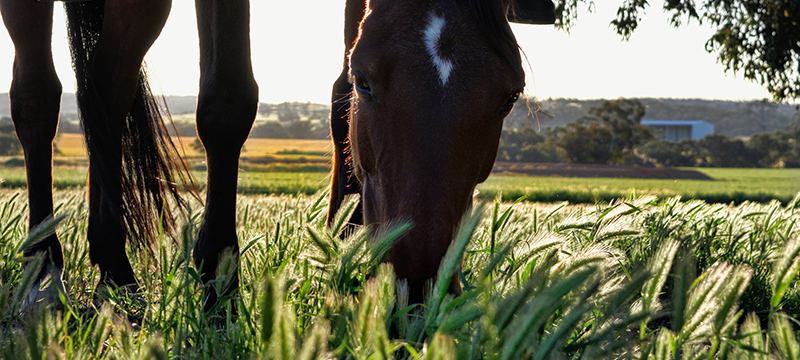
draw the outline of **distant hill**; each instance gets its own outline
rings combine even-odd
[[[733,101],[690,99],[666,99],[644,98],[640,100],[647,109],[643,119],[654,120],[702,120],[715,124],[715,131],[733,137],[749,136],[756,133],[777,130],[800,125],[800,116],[795,105],[765,103],[758,101]],[[536,114],[538,119],[527,116],[528,111],[523,105],[517,106],[506,121],[506,127],[515,127],[530,126],[545,129],[564,125],[588,114],[590,108],[601,105],[604,99],[583,100],[558,98],[541,100],[538,104],[529,104],[532,109],[541,108]]]
[[[296,112],[302,114],[310,114],[325,113],[329,112],[329,105],[325,104],[316,104],[308,102],[285,102],[287,103],[275,104],[259,103],[259,112],[263,114],[267,114],[287,112]],[[177,115],[194,113],[196,109],[196,96],[165,96],[167,106],[171,114]],[[71,119],[76,118],[77,111],[76,98],[74,93],[65,93],[62,95],[61,112],[63,118]],[[10,108],[8,93],[0,93],[0,117],[10,116]]]
[[[168,107],[173,114],[181,114],[194,112],[196,107],[196,96],[167,96],[166,99]],[[62,93],[61,110],[62,117],[70,119],[77,118],[77,107],[75,93]],[[0,117],[6,116],[10,116],[10,107],[8,93],[0,93]]]
[[[715,131],[733,137],[749,136],[755,133],[776,130],[800,125],[800,115],[795,105],[763,103],[758,101],[724,101],[720,100],[639,98],[646,108],[644,119],[657,120],[702,120],[715,124]],[[603,103],[603,99],[584,100],[557,98],[541,100],[537,103],[526,104],[523,100],[519,102],[510,116],[506,119],[505,128],[513,128],[528,126],[544,129],[564,125],[588,114],[588,110]],[[329,105],[304,102],[288,102],[280,104],[272,104],[260,103],[259,110],[260,116],[271,116],[283,121],[292,121],[297,113],[298,118],[323,120],[327,118],[329,111]],[[193,96],[167,96],[166,101],[171,113],[175,115],[194,113],[197,99]],[[62,95],[62,119],[77,119],[74,93]],[[8,94],[0,94],[0,117],[10,116]],[[538,119],[529,116],[527,105],[534,109],[541,108],[536,114]]]

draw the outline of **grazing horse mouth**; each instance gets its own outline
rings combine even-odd
[[[361,183],[364,224],[373,226],[373,232],[398,220],[410,220],[412,228],[391,247],[386,260],[393,264],[397,277],[408,281],[410,301],[423,302],[427,283],[435,279],[440,265],[471,202],[475,186],[485,180],[494,162],[503,121],[525,84],[519,51],[506,19],[504,3],[471,1],[455,4],[408,4],[400,1],[372,0],[360,25],[359,34],[349,55],[349,75],[353,94],[349,108],[349,141],[352,172]],[[450,293],[460,294],[460,282],[456,279],[450,282]],[[406,19],[423,19],[421,24]]]

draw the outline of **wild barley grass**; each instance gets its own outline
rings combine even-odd
[[[410,225],[400,223],[370,238],[362,227],[351,231],[345,224],[356,203],[349,198],[329,229],[325,224],[325,195],[239,196],[237,225],[240,242],[241,292],[210,315],[201,312],[203,285],[222,289],[231,278],[237,253],[227,257],[212,284],[202,285],[190,254],[202,208],[196,203],[175,240],[162,235],[149,257],[144,249],[129,249],[145,299],[122,292],[94,294],[98,273],[89,263],[85,242],[86,212],[83,189],[56,191],[57,218],[28,233],[24,191],[0,190],[0,305],[0,359],[227,359],[232,358],[259,359],[558,359],[797,358],[800,348],[792,319],[800,316],[797,274],[800,269],[800,196],[786,206],[778,202],[718,205],[672,198],[659,202],[654,196],[623,199],[607,204],[574,206],[565,204],[499,203],[476,205],[464,219],[425,304],[408,304],[407,284],[395,280],[391,265],[381,264],[387,249]],[[60,314],[45,309],[21,315],[18,309],[32,281],[33,266],[42,258],[22,259],[19,249],[56,228],[66,253],[64,279],[71,302],[64,298]],[[445,292],[454,273],[466,290],[457,298]],[[238,317],[230,314],[231,303],[238,309]]]

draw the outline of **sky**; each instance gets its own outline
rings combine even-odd
[[[569,33],[542,25],[513,25],[513,30],[530,63],[526,92],[541,99],[561,97],[584,99],[630,97],[692,98],[740,100],[770,98],[768,92],[759,85],[743,79],[740,75],[726,74],[714,55],[706,53],[704,45],[713,31],[694,22],[677,29],[669,25],[667,16],[659,6],[649,8],[630,41],[623,41],[609,25],[615,14],[618,1],[596,1],[593,13],[588,13],[582,8],[576,25]],[[344,0],[299,0],[285,1],[251,0],[251,32],[254,73],[260,89],[259,97],[262,102],[275,103],[290,101],[325,103],[330,101],[331,86],[341,70],[344,49],[343,40],[343,22]],[[197,94],[199,73],[196,23],[193,0],[173,0],[171,15],[161,35],[146,58],[153,80],[153,90],[167,95],[193,95]],[[73,92],[74,87],[61,5],[56,3],[53,44],[56,67],[66,92]],[[13,60],[13,45],[5,31],[0,31],[0,93],[7,92],[10,85]]]

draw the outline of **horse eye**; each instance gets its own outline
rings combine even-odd
[[[513,108],[514,104],[520,99],[521,94],[520,92],[516,92],[511,96],[507,99],[501,110],[501,113],[504,114],[510,113]]]
[[[363,96],[368,96],[368,97],[372,95],[372,91],[368,81],[362,76],[355,75],[353,83],[357,91]]]

